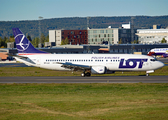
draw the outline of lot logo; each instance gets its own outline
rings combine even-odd
[[[121,59],[119,66],[119,68],[135,68],[137,65],[137,61],[139,64],[138,68],[142,68],[144,62],[147,62],[148,59],[129,59],[127,60]]]
[[[18,44],[16,44],[17,48],[19,51],[23,51],[26,50],[29,46],[30,42],[26,39],[24,34],[20,34],[15,37],[15,39],[18,42]],[[21,40],[20,39],[21,39]],[[19,40],[20,40],[20,41]]]

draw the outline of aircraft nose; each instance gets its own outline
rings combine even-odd
[[[162,62],[158,61],[159,63],[158,62],[158,67],[161,68],[165,66],[166,65]]]

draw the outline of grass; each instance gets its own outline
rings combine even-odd
[[[10,67],[12,68],[8,67],[0,67],[0,77],[5,76],[80,76],[81,72],[73,72],[72,74],[72,71],[58,71],[50,70],[34,67]],[[131,75],[136,76],[144,75],[146,74],[145,70],[144,72],[117,72],[113,74],[102,74],[96,75],[98,74],[94,75],[94,74],[91,76],[104,76],[102,75],[108,76],[106,75],[111,76],[133,76]],[[168,66],[164,66],[163,68],[157,70],[153,73],[149,74],[152,75],[168,75]]]
[[[142,120],[142,119],[149,120],[168,120],[168,84],[165,83],[161,84],[146,84],[142,83],[126,84],[99,84],[93,83],[95,84],[0,84],[0,120],[10,120],[8,119],[17,120],[42,120],[46,119],[55,120],[55,119],[62,120],[112,120],[124,119],[125,120],[131,119]]]

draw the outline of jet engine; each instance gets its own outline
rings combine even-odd
[[[104,66],[93,66],[91,69],[91,73],[94,74],[105,74],[106,72],[106,67]]]

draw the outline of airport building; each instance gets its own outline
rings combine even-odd
[[[69,44],[75,45],[80,44],[98,44],[96,45],[105,44],[129,44],[133,41],[132,40],[131,24],[130,23],[128,24],[122,24],[122,27],[120,28],[111,28],[111,26],[107,27],[109,28],[97,29],[92,29],[88,28],[87,30],[49,30],[49,42],[53,43],[57,46],[61,45],[61,41],[66,39],[67,38],[69,42]],[[139,39],[135,36],[136,30],[135,28],[133,33],[134,35],[134,40],[135,40]]]
[[[131,29],[125,28],[113,28],[109,27],[105,29],[88,29],[88,44],[130,44],[131,42]],[[134,34],[136,31],[137,30],[134,30]],[[136,38],[137,40],[137,37]]]
[[[82,44],[88,44],[88,37],[87,30],[49,30],[49,42],[54,43],[55,43],[56,47],[57,46],[61,45],[61,41],[66,39],[67,38],[69,42],[69,44],[73,45]]]
[[[161,42],[163,39],[164,37],[166,41],[167,39],[167,44],[168,42],[168,29],[156,29],[158,28],[157,25],[153,25],[153,29],[138,29],[136,34],[138,37],[139,43],[146,44],[150,44],[161,43]]]

